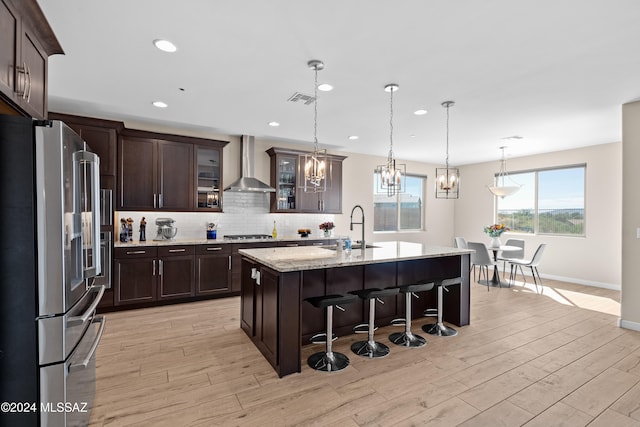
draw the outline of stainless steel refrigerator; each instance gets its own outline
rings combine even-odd
[[[4,231],[0,237],[0,402],[3,406],[0,415],[0,425],[15,426],[49,426],[62,427],[87,426],[95,392],[95,353],[105,326],[104,317],[95,315],[95,310],[104,292],[104,285],[97,286],[95,281],[102,271],[100,244],[100,222],[99,157],[91,152],[81,138],[62,122],[40,121],[14,116],[0,115],[0,222]]]

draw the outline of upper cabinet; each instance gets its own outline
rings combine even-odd
[[[41,119],[47,117],[47,60],[50,55],[64,53],[40,8],[35,0],[0,0],[0,64],[0,93],[7,102],[25,115]]]
[[[118,141],[117,184],[117,200],[116,205],[117,210],[159,210],[182,211],[207,210],[212,211],[221,210],[222,194],[220,190],[220,180],[222,169],[222,149],[227,142],[125,129],[121,134]]]
[[[304,173],[298,157],[306,152],[302,151],[273,147],[267,150],[271,160],[271,184],[277,191],[270,194],[271,199],[270,208],[271,212],[283,213],[287,212],[304,213],[342,213],[342,163],[346,156],[330,155],[331,161],[327,168],[328,172],[327,190],[323,192],[305,192],[301,186],[301,173]]]

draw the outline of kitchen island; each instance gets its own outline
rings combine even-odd
[[[280,377],[301,371],[301,346],[308,343],[311,336],[325,329],[324,310],[319,310],[304,301],[308,297],[345,293],[361,289],[395,287],[423,280],[433,280],[462,276],[462,285],[451,287],[444,300],[444,320],[458,326],[469,325],[469,263],[471,250],[395,241],[376,243],[370,248],[353,250],[351,255],[324,247],[288,247],[239,250],[242,259],[241,280],[241,327],[274,368]],[[369,306],[358,300],[348,306],[344,312],[334,312],[334,333],[339,336],[351,333],[354,325],[367,322]],[[404,298],[390,295],[376,310],[376,325],[385,326],[394,318],[404,317]],[[419,296],[413,305],[414,318],[422,317],[423,309],[436,307],[436,291]]]

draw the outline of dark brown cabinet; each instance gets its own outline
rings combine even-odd
[[[231,275],[231,292],[239,292],[241,288],[241,264],[242,256],[237,252],[241,249],[248,249],[265,248],[278,246],[278,242],[271,242],[267,241],[265,242],[243,243],[236,243],[232,244]]]
[[[35,0],[0,0],[0,38],[2,42],[0,46],[0,91],[5,99],[20,110],[26,115],[37,118],[47,118],[47,68],[48,56],[64,53],[40,8]]]
[[[347,157],[334,155],[330,155],[331,161],[328,170],[327,190],[322,192],[305,192],[301,186],[301,176],[303,172],[299,157],[303,151],[273,147],[267,150],[271,161],[271,184],[277,191],[270,195],[270,212],[285,213],[289,212],[296,213],[302,212],[307,213],[342,213],[342,162]]]
[[[130,248],[116,248],[114,251],[114,270],[113,274],[114,304],[117,306],[125,304],[129,304],[151,302],[157,300],[157,287],[156,283],[157,267],[157,248],[151,247],[134,247]]]
[[[194,295],[195,273],[194,264],[194,248],[192,244],[183,246],[139,247],[116,248],[114,252],[114,275],[113,279],[114,297],[115,306],[127,304],[145,303],[169,299],[190,297]]]
[[[144,132],[124,130],[118,141],[118,193],[117,208],[123,210],[190,210],[194,204],[191,190],[193,181],[193,145],[147,137]]]
[[[231,291],[231,266],[232,262],[231,255],[231,245],[227,244],[220,244],[218,245],[198,245],[196,248],[196,295],[209,295],[213,294],[226,293]]]
[[[195,209],[199,211],[221,211],[223,194],[222,189],[222,146],[212,143],[207,145],[199,144],[194,144],[194,150],[195,158],[194,162],[195,166],[194,190],[195,202]]]

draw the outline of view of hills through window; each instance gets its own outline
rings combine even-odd
[[[585,235],[585,165],[562,168],[537,170],[519,173],[510,173],[509,178],[522,187],[518,192],[513,195],[502,198],[497,198],[497,222],[506,224],[513,232],[548,234],[575,235]]]

